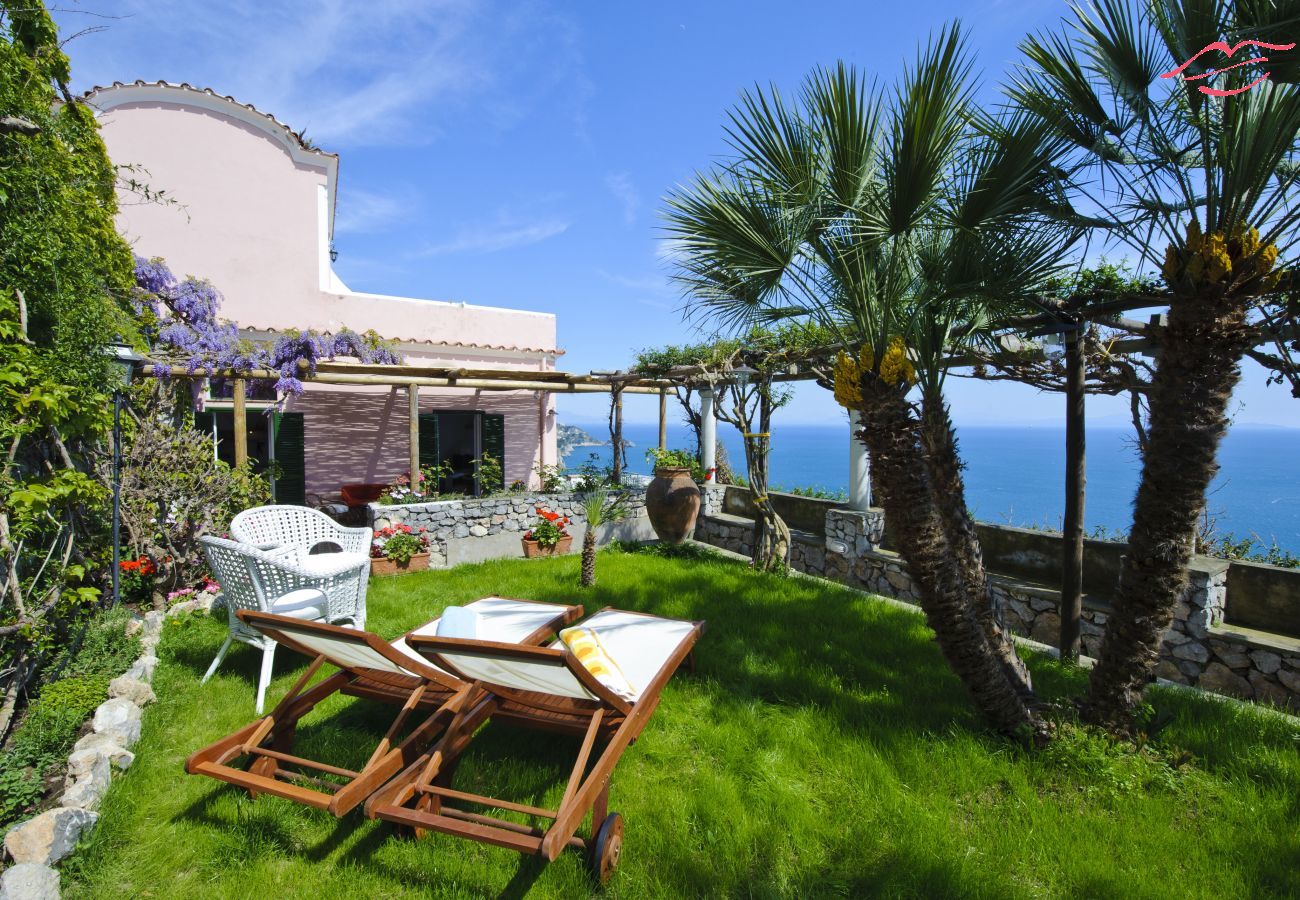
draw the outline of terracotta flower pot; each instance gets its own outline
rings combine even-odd
[[[564,535],[555,546],[542,546],[537,541],[524,538],[522,540],[523,550],[525,558],[533,558],[545,556],[564,555],[568,553],[572,546],[573,537],[569,535]]]
[[[426,570],[429,562],[429,552],[413,555],[405,564],[386,558],[371,558],[371,575],[378,577],[397,575]]]
[[[671,544],[681,544],[693,533],[701,503],[701,493],[687,468],[656,468],[654,478],[648,486],[646,496],[646,509],[651,525],[661,541]]]

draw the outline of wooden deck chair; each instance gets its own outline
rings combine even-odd
[[[555,860],[568,847],[587,851],[595,874],[602,883],[609,878],[618,862],[622,844],[622,816],[607,810],[610,778],[624,751],[639,736],[657,706],[664,686],[693,650],[705,623],[688,622],[608,609],[581,623],[580,628],[594,634],[623,677],[619,692],[589,670],[563,642],[537,647],[412,634],[407,642],[433,664],[455,674],[473,685],[441,736],[418,760],[368,798],[365,814],[413,829],[417,835],[433,830]],[[456,765],[479,726],[490,719],[579,735],[583,738],[558,810],[549,810],[451,788]],[[548,827],[530,827],[454,806],[452,802],[515,812],[550,822]],[[593,814],[590,840],[575,835],[589,811]]]
[[[272,712],[188,757],[186,772],[205,775],[245,788],[254,796],[264,792],[344,816],[374,790],[413,761],[443,727],[451,721],[475,693],[469,684],[416,654],[405,641],[407,637],[436,633],[438,618],[390,643],[368,632],[241,609],[239,619],[280,644],[315,659]],[[359,772],[291,754],[298,721],[335,692],[365,698],[400,707],[395,718]],[[490,597],[464,607],[478,615],[478,632],[500,640],[506,647],[540,644],[583,613],[582,607]],[[312,686],[308,685],[318,669],[327,662],[339,671]],[[399,738],[404,727],[414,722],[405,738]],[[424,714],[422,721],[411,720],[412,715]],[[342,781],[329,781],[317,775],[331,776]]]

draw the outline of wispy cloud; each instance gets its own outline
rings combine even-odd
[[[504,216],[491,223],[483,223],[462,228],[447,240],[430,244],[412,254],[417,257],[443,256],[461,254],[481,254],[522,247],[542,242],[565,232],[569,226],[569,222],[556,218],[550,218],[524,223],[513,222]]]
[[[640,195],[627,172],[618,172],[606,176],[605,181],[606,186],[622,206],[624,222],[630,224],[635,223],[641,202]]]
[[[216,5],[207,0],[177,0],[162,5],[153,0],[85,0],[82,5],[58,11],[66,34],[84,27],[88,17],[109,14],[109,28],[70,43],[76,85],[160,78],[211,87],[270,113],[332,150],[344,145],[422,143],[454,130],[453,117],[487,111],[486,126],[504,129],[543,106],[542,94],[555,94],[573,104],[570,113],[579,123],[589,93],[572,21],[540,4],[515,5],[496,0],[371,0],[363,5],[345,0],[236,0]]]
[[[597,269],[596,274],[605,280],[630,292],[629,299],[637,303],[659,309],[670,310],[676,308],[672,286],[664,276],[630,276],[609,272],[603,269]]]
[[[411,204],[406,200],[392,195],[353,188],[341,194],[335,225],[335,234],[384,233],[407,219],[412,215]]]

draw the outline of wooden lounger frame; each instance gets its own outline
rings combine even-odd
[[[186,761],[186,772],[208,776],[247,789],[253,798],[264,792],[341,816],[352,810],[387,780],[417,759],[439,731],[454,721],[476,693],[471,685],[399,651],[373,633],[254,611],[238,611],[239,618],[285,646],[314,659],[273,711],[218,741],[193,753]],[[397,714],[360,772],[291,754],[298,722],[321,702],[336,692],[398,706]],[[294,633],[308,632],[369,649],[408,672],[410,676],[357,665],[341,665],[337,673],[308,688],[309,683],[323,663],[339,664],[294,639]],[[523,638],[522,643],[539,644],[582,615],[583,607],[555,605],[555,617]],[[429,713],[399,741],[399,736],[416,713]],[[344,779],[342,783],[331,782],[303,770]],[[246,757],[243,767],[234,763]]]
[[[408,637],[408,644],[446,670],[465,678],[472,686],[442,736],[417,760],[369,797],[365,805],[365,815],[409,828],[419,835],[433,830],[555,860],[567,847],[588,851],[599,880],[606,881],[617,864],[622,838],[621,816],[607,810],[611,776],[623,753],[640,735],[659,703],[662,690],[678,668],[689,659],[705,623],[693,622],[692,627],[634,704],[618,696],[594,678],[567,648],[535,647],[418,635]],[[469,745],[476,730],[489,719],[508,721],[529,727],[580,735],[583,739],[558,809],[550,810],[452,789],[451,782],[462,754]],[[588,700],[521,690],[471,679],[441,654],[445,653],[519,660],[567,668],[596,699]],[[448,805],[450,801],[515,812],[551,822],[546,828],[522,825]],[[590,810],[592,815],[591,838],[584,839],[576,834]],[[588,772],[588,766],[599,743],[601,748]]]

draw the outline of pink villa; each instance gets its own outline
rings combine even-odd
[[[268,339],[287,329],[374,331],[396,341],[407,365],[544,372],[556,369],[556,317],[552,314],[355,292],[332,271],[331,255],[338,187],[339,156],[316,149],[272,116],[214,91],[173,84],[136,82],[92,89],[85,97],[97,111],[108,154],[116,164],[136,166],[152,191],[164,191],[180,205],[146,202],[124,191],[118,227],[140,256],[164,258],[174,272],[209,279],[224,295],[222,314],[251,338]],[[410,422],[405,391],[397,387],[309,383],[277,413],[268,398],[249,400],[248,455],[263,461],[273,454],[283,474],[277,488],[279,502],[302,502],[308,494],[332,497],[344,483],[387,483],[408,469]],[[505,482],[537,483],[536,466],[557,463],[554,398],[547,392],[524,390],[498,391],[424,387],[418,390],[420,463],[448,462],[454,471],[449,489],[473,492],[473,462],[486,450],[504,461]],[[234,459],[232,401],[215,396],[207,401],[201,425],[212,428],[222,458]]]

